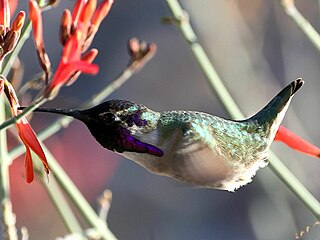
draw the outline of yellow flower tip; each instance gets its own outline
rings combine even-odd
[[[15,31],[20,32],[23,25],[24,25],[25,19],[25,15],[26,15],[24,11],[20,11],[17,15],[12,24],[12,27],[11,28]]]

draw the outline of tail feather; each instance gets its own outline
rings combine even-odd
[[[301,152],[315,157],[320,158],[320,148],[317,147],[303,139],[302,138],[286,128],[282,126],[280,126],[278,130],[274,139],[276,141],[281,141],[290,147],[296,150]]]
[[[264,108],[255,115],[249,119],[247,120],[252,120],[256,121],[260,124],[263,124],[267,122],[272,122],[276,120],[278,116],[278,114],[282,112],[283,110],[286,111],[286,108],[290,102],[294,94],[303,86],[304,82],[301,78],[298,79],[292,82],[287,86],[272,99]]]

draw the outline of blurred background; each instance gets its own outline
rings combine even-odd
[[[195,188],[167,178],[154,175],[130,161],[99,146],[82,123],[73,122],[70,126],[49,139],[45,143],[91,204],[97,207],[97,198],[105,188],[113,191],[113,199],[108,220],[109,227],[119,239],[137,240],[146,239],[154,240],[229,239],[293,239],[295,233],[314,223],[315,219],[301,203],[267,167],[259,171],[253,182],[234,193],[216,190]],[[307,82],[293,100],[283,123],[287,127],[319,146],[320,142],[320,105],[320,53],[285,13],[277,1],[245,0],[224,1],[216,0],[183,0],[182,5],[189,12],[191,23],[220,76],[246,116],[250,116],[262,108],[277,92],[294,79],[301,77]],[[99,48],[99,54],[95,62],[101,67],[98,76],[83,75],[72,87],[62,89],[58,97],[45,105],[53,107],[77,107],[105,86],[124,68],[129,59],[126,47],[127,40],[132,37],[156,43],[158,47],[157,55],[142,71],[135,75],[119,90],[113,93],[108,99],[126,99],[141,103],[155,110],[181,109],[202,111],[223,117],[227,116],[208,84],[176,26],[161,25],[161,18],[170,15],[164,0],[117,0],[114,4],[110,13],[101,26],[91,47]],[[27,226],[31,239],[54,239],[68,233],[40,183],[27,184],[23,176],[23,156],[11,166],[13,211],[17,214],[17,227]],[[313,194],[316,198],[320,200],[320,161],[292,150],[281,143],[273,143],[272,149]],[[58,37],[60,17],[64,8],[72,9],[74,1],[61,1],[58,7],[43,14],[45,42],[54,70],[62,53]],[[30,38],[19,55],[25,66],[25,82],[40,71],[33,43]],[[296,6],[319,32],[320,26],[319,1],[312,0],[304,1],[296,1]],[[35,114],[31,124],[35,130],[40,131],[57,117],[47,114]],[[320,228],[316,227],[303,239],[316,239]],[[20,1],[19,8],[26,9],[28,1]]]

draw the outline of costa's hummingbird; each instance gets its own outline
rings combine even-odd
[[[290,102],[294,94],[305,82],[301,79],[296,79],[279,93],[260,111],[255,115],[245,120],[239,121],[229,120],[205,113],[192,111],[168,111],[158,112],[151,110],[144,106],[130,101],[120,100],[110,100],[90,109],[84,110],[40,108],[34,110],[40,112],[50,112],[70,116],[83,122],[95,138],[103,147],[121,154],[154,173],[170,177],[199,186],[233,191],[250,182],[258,169],[267,165],[267,153],[273,141]]]

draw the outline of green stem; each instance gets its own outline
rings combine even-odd
[[[165,0],[174,17],[179,23],[178,25],[182,35],[189,45],[194,56],[204,73],[212,89],[217,95],[226,111],[233,119],[243,119],[244,116],[224,85],[222,81],[218,75],[201,45],[199,44],[196,36],[189,22],[186,17],[186,14],[177,0]],[[271,169],[280,179],[302,202],[319,221],[320,219],[320,204],[306,188],[271,151],[269,159],[270,164],[269,165]]]
[[[9,175],[9,171],[10,159],[7,150],[7,140],[6,131],[0,131],[0,208],[6,206],[6,202],[10,201],[10,192]],[[0,222],[2,226],[0,230],[0,236],[6,236],[7,234],[8,226],[6,225],[9,221],[7,220],[8,216],[3,209],[0,213]],[[5,119],[5,104],[4,100],[2,96],[0,96],[0,122],[4,121]]]
[[[41,174],[41,180],[51,200],[56,208],[64,223],[70,234],[71,233],[75,233],[82,232],[82,229],[78,221],[73,212],[62,193],[55,179],[56,178],[51,178],[49,184],[47,184],[47,176],[44,175],[46,174]],[[40,164],[40,161],[36,161],[39,162]]]
[[[59,184],[64,190],[68,196],[76,206],[79,210],[88,223],[93,227],[99,232],[103,239],[110,240],[116,240],[116,238],[107,226],[106,222],[100,219],[98,215],[94,211],[90,205],[63,169],[58,163],[54,157],[47,148],[43,145],[44,150],[50,167],[56,179]]]
[[[320,37],[319,33],[315,30],[308,20],[305,19],[305,18],[299,11],[296,7],[293,0],[280,0],[281,5],[284,9],[288,16],[292,17],[291,18],[296,24],[304,33],[317,49],[320,51]]]

